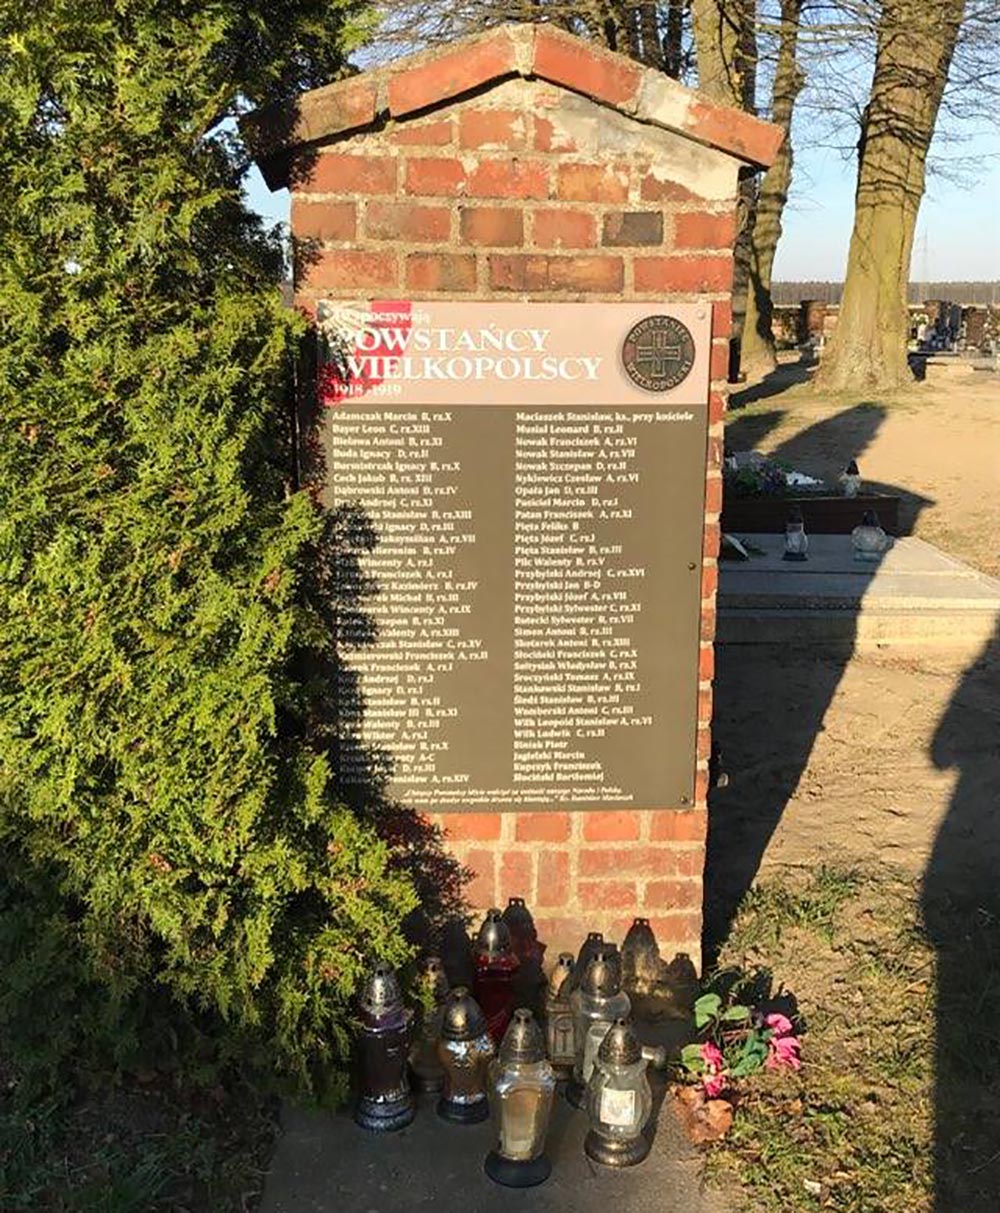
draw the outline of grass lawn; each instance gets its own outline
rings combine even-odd
[[[143,1083],[134,1077],[102,1087],[81,1083],[79,1090],[56,1097],[27,1098],[18,1088],[18,1076],[7,1073],[0,1098],[0,1208],[6,1213],[150,1213],[154,1211],[222,1213],[252,1208],[262,1187],[264,1170],[275,1134],[274,1108],[249,1088],[181,1095],[162,1081]]]
[[[707,1154],[708,1181],[726,1191],[730,1207],[761,1213],[807,1213],[811,1210],[841,1210],[856,1213],[993,1213],[1000,1207],[1000,1025],[1000,920],[981,906],[954,903],[923,906],[913,881],[889,870],[821,869],[796,881],[769,880],[752,888],[720,953],[720,966],[770,970],[775,984],[795,996],[804,1025],[802,1071],[770,1073],[750,1083],[729,1136]]]

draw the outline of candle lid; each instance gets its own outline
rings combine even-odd
[[[509,925],[504,920],[499,908],[491,908],[487,913],[478,933],[476,943],[476,953],[490,957],[508,954],[512,951],[512,943]]]
[[[451,990],[445,1002],[441,1033],[443,1039],[462,1042],[476,1039],[486,1031],[486,1020],[481,1008],[465,987],[459,986]]]
[[[598,1051],[599,1060],[610,1065],[623,1065],[634,1064],[642,1059],[642,1049],[629,1021],[620,1017],[612,1025],[604,1037]]]
[[[402,998],[398,981],[391,967],[384,963],[378,963],[365,983],[361,998],[361,1008],[364,1013],[375,1018],[380,1018],[401,1005]]]
[[[588,965],[581,984],[584,991],[588,994],[607,997],[619,993],[621,981],[620,960],[617,951],[602,949],[595,954]]]
[[[535,1063],[544,1059],[545,1055],[544,1041],[541,1030],[529,1009],[519,1008],[515,1012],[500,1045],[499,1058],[502,1063]]]
[[[418,967],[416,982],[419,988],[427,991],[436,1003],[442,1001],[449,989],[449,983],[442,959],[435,955],[430,955],[423,958]]]

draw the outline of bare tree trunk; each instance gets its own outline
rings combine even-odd
[[[773,307],[771,295],[772,270],[776,250],[782,229],[782,216],[792,176],[793,158],[790,130],[795,102],[806,81],[796,59],[802,0],[781,0],[781,24],[778,53],[772,92],[771,121],[783,129],[786,136],[773,163],[760,182],[750,243],[747,294],[742,330],[740,353],[740,369],[753,378],[765,374],[776,367],[776,353],[772,327]]]
[[[854,224],[838,323],[817,375],[817,383],[834,390],[890,389],[910,381],[906,352],[908,325],[906,295],[917,212],[925,189],[925,163],[963,14],[964,0],[887,0],[881,14],[871,95],[862,121]]]
[[[748,65],[745,60],[746,24],[753,19],[753,0],[690,0],[698,69],[698,88],[716,101],[742,108],[747,94]]]

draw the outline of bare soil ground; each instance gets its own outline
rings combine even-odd
[[[996,858],[1000,820],[1000,669],[995,642],[975,660],[934,650],[897,656],[891,649],[837,656],[806,649],[774,651],[769,646],[724,646],[718,653],[716,733],[731,786],[716,796],[716,825],[724,883],[730,883],[728,868],[744,868],[733,877],[745,886],[747,863],[758,857],[763,868],[812,866],[821,858],[885,858],[918,875],[926,869],[944,824],[960,795],[968,846],[955,836],[936,861],[957,870],[969,859],[979,862],[981,846]],[[832,479],[851,457],[857,458],[864,480],[903,495],[905,528],[991,575],[1000,574],[1000,376],[968,372],[921,384],[885,402],[818,398],[806,382],[729,413],[726,443],[733,449],[764,449],[804,472]],[[797,366],[779,371],[778,386],[802,373]],[[730,854],[736,844],[754,853],[741,857]]]
[[[862,1213],[995,1213],[1000,1207],[1000,1034],[994,1009],[1000,995],[1000,625],[982,652],[824,651],[808,647],[721,646],[717,654],[715,733],[730,784],[713,792],[706,897],[707,930],[723,964],[753,969],[761,964],[796,995],[803,1018],[805,1067],[793,1080],[771,1075],[747,1092],[732,1135],[713,1153],[709,1175],[727,1191],[729,1208],[778,1213],[833,1209]],[[762,449],[802,471],[830,479],[855,457],[865,480],[904,498],[904,528],[991,575],[1000,574],[1000,377],[979,372],[941,376],[887,400],[823,399],[812,392],[801,366],[784,366],[768,382],[747,391],[727,419],[730,449]]]

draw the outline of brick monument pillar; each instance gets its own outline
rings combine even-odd
[[[269,185],[292,189],[292,232],[299,249],[294,303],[314,315],[320,300],[529,301],[541,311],[547,302],[701,304],[711,310],[707,450],[705,456],[699,649],[690,655],[698,727],[691,731],[692,794],[686,802],[585,811],[552,804],[543,811],[494,810],[433,813],[458,857],[476,873],[468,894],[476,910],[524,896],[550,949],[577,947],[586,930],[601,929],[619,942],[634,915],[649,916],[667,958],[679,951],[700,957],[712,693],[723,434],[738,171],[770,164],[782,136],[775,127],[718,105],[662,75],[548,26],[510,26],[316,90],[301,96],[294,114],[253,116],[247,126]]]

